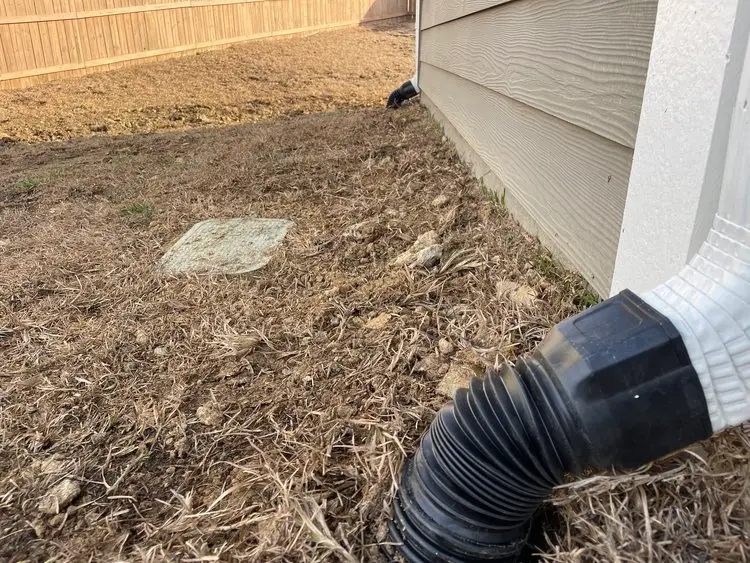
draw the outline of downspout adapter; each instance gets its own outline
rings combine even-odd
[[[532,354],[472,381],[468,389],[457,390],[453,401],[443,407],[427,431],[416,454],[404,466],[389,525],[389,549],[411,563],[432,562],[486,562],[515,563],[524,549],[532,520],[553,487],[563,482],[565,474],[579,474],[588,469],[635,468],[713,435],[712,424],[704,392],[680,333],[668,318],[632,292],[626,291],[555,326]]]
[[[419,93],[417,88],[415,85],[413,80],[408,80],[390,94],[387,101],[386,107],[388,108],[395,109],[401,106],[405,101],[414,97]]]

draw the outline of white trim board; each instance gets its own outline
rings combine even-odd
[[[699,248],[711,225],[719,200],[732,118],[750,32],[750,3],[746,0],[659,0],[649,71],[647,78],[611,292],[613,294],[625,288],[639,292],[650,289],[677,273]]]

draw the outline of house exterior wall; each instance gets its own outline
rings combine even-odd
[[[656,16],[657,0],[421,0],[419,10],[418,82],[423,98],[485,184],[502,195],[512,213],[567,263],[581,272],[601,295],[608,295],[612,283]]]

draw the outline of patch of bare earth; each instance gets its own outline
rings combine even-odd
[[[253,122],[310,113],[384,105],[386,96],[413,73],[414,32],[413,23],[404,22],[340,30],[274,40],[260,40],[209,52],[39,85],[16,91],[0,91],[0,137],[31,142],[59,140],[92,135],[117,135]]]
[[[457,378],[531,350],[550,327],[591,300],[582,281],[565,270],[482,192],[423,109],[416,106],[397,112],[371,110],[298,117],[288,121],[132,137],[91,138],[60,144],[0,145],[0,497],[0,559],[115,560],[377,561],[392,493],[403,461],[446,398],[438,392]],[[747,437],[737,429],[693,457],[677,456],[634,477],[611,476],[582,482],[556,493],[564,517],[554,561],[740,560],[748,542]],[[238,277],[159,277],[153,267],[170,243],[198,220],[238,216],[285,218],[296,223],[270,263],[257,274]]]

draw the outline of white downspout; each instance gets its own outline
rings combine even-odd
[[[648,303],[670,319],[680,332],[704,391],[714,432],[750,420],[750,107],[750,45],[748,45],[742,77],[732,120],[719,209],[708,237],[698,253],[682,271],[665,283],[641,296]]]

